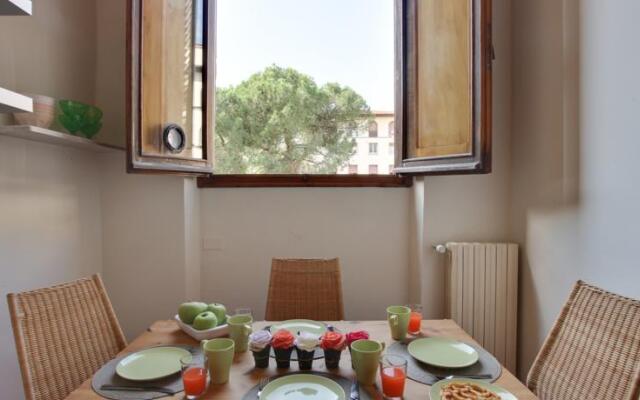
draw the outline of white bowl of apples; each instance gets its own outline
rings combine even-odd
[[[188,302],[180,305],[178,312],[174,317],[182,330],[190,336],[199,341],[229,335],[229,327],[225,320],[227,320],[226,307],[219,303],[214,303],[208,304],[201,302]]]

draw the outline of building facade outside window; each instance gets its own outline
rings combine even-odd
[[[377,174],[378,172],[378,165],[376,164],[371,164],[373,165],[369,165],[368,169],[368,173],[371,174]]]
[[[391,139],[392,138],[394,137],[395,129],[395,125],[394,121],[390,121],[388,125],[388,135]]]
[[[355,164],[349,164],[348,169],[348,173],[351,174],[357,174],[358,172],[358,166]]]
[[[374,164],[379,165],[378,174],[391,174],[392,170],[387,168],[388,165],[393,165],[395,161],[394,141],[394,137],[387,135],[387,129],[394,120],[394,115],[393,111],[373,111],[372,113],[378,127],[384,127],[382,136],[376,137],[369,137],[368,132],[368,126],[366,123],[363,129],[352,139],[356,142],[355,151],[347,162],[344,163],[338,170],[338,174],[350,174],[354,173],[367,174],[368,166]],[[377,153],[373,154],[369,152],[371,144],[377,145]],[[355,165],[357,172],[351,172],[350,166]]]

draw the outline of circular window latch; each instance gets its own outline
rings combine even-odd
[[[172,153],[177,153],[181,152],[184,148],[186,143],[186,136],[184,131],[178,124],[170,123],[172,124],[167,124],[163,130],[163,142],[166,148]]]

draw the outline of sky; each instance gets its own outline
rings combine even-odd
[[[372,110],[392,111],[394,102],[394,49],[393,0],[218,0],[217,31],[217,86],[235,85],[272,64],[284,67],[291,67],[313,77],[317,83],[336,82],[350,87],[364,97]]]

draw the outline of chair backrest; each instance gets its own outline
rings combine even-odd
[[[266,319],[273,321],[301,318],[322,321],[336,321],[344,319],[341,277],[339,262],[338,258],[329,260],[309,259],[273,259],[272,264],[266,311]]]
[[[126,340],[118,322],[102,281],[99,275],[94,276],[55,286],[16,294],[7,294],[8,303],[25,394],[26,400],[54,400],[63,399],[118,353],[126,346]]]
[[[527,386],[542,400],[614,399],[627,400],[638,400],[640,391],[640,301],[617,295],[579,281],[575,286],[569,298],[537,357],[528,376]]]

